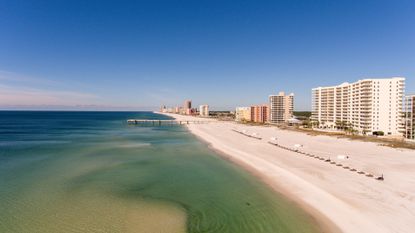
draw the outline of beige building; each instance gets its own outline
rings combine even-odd
[[[199,108],[199,112],[200,116],[208,117],[209,115],[209,106],[207,105],[200,105]]]
[[[383,79],[365,79],[352,83],[344,83],[337,86],[312,88],[312,120],[319,123],[319,128],[337,128],[341,125],[348,125],[362,134],[378,134],[382,132],[386,135],[402,135],[403,129],[403,120],[402,116],[403,100],[405,85],[405,78],[401,77],[395,77]]]
[[[250,107],[237,107],[235,111],[235,120],[238,121],[251,121],[251,111]]]
[[[270,113],[269,118],[269,122],[274,124],[288,122],[288,120],[292,118],[293,117],[294,99],[294,94],[292,93],[289,95],[285,95],[285,92],[281,92],[277,95],[270,95],[269,98],[270,107],[269,112]]]
[[[415,95],[409,95],[411,96],[406,96],[405,101],[405,127],[404,134],[405,138],[415,140]]]

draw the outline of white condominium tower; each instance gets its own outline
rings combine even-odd
[[[293,117],[294,95],[292,92],[290,95],[285,95],[285,92],[281,92],[277,95],[270,95],[269,97],[270,107],[270,111],[269,122],[272,123],[281,123],[286,122]]]
[[[199,112],[200,116],[205,116],[205,117],[209,116],[209,106],[207,105],[200,105],[199,108]]]
[[[410,95],[405,97],[405,128],[404,135],[406,138],[414,140],[415,138],[415,95]]]
[[[319,127],[326,128],[336,128],[337,124],[342,124],[346,123],[362,134],[378,134],[382,132],[386,135],[402,135],[402,125],[403,121],[402,116],[404,91],[405,87],[405,78],[401,77],[395,77],[384,79],[365,79],[352,83],[344,83],[337,86],[312,88],[312,120],[319,122]]]

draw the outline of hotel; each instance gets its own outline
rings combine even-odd
[[[200,105],[199,108],[199,112],[200,116],[208,117],[209,115],[209,106],[207,105]]]
[[[251,121],[251,108],[249,107],[237,107],[235,110],[235,120],[239,122],[244,121]]]
[[[411,96],[406,96],[405,101],[405,127],[404,134],[405,138],[414,140],[415,138],[415,95],[409,95]]]
[[[258,105],[252,106],[250,107],[251,119],[252,122],[263,123],[264,123],[268,122],[269,118],[269,109],[268,105],[264,104],[265,105]]]
[[[277,95],[270,95],[269,97],[270,109],[269,122],[275,124],[282,123],[286,122],[293,117],[294,99],[294,94],[292,93],[289,95],[285,95],[285,92],[281,92]]]
[[[193,114],[192,113],[192,104],[191,100],[186,100],[184,103],[183,109],[184,113],[184,114],[189,115]]]
[[[312,88],[312,121],[317,122],[320,128],[325,128],[334,129],[339,127],[339,124],[348,125],[361,134],[382,134],[382,132],[386,135],[402,135],[403,127],[402,116],[403,100],[405,85],[405,78],[401,77],[395,77],[384,79],[365,79],[352,83],[344,83],[336,86]]]

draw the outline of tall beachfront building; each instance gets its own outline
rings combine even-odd
[[[410,95],[405,97],[405,125],[404,136],[408,139],[410,139],[415,140],[415,95]]]
[[[269,97],[270,109],[269,122],[274,124],[287,122],[287,121],[293,117],[294,99],[294,94],[292,93],[286,96],[284,92],[281,92],[277,95],[270,95]]]
[[[402,135],[403,127],[403,120],[402,115],[405,84],[405,78],[401,77],[392,77],[394,78],[376,79],[365,79],[352,83],[344,83],[336,86],[312,88],[312,120],[318,122],[320,128],[336,128],[336,126],[347,124],[362,134],[377,134],[382,132],[386,135]]]
[[[209,116],[209,106],[207,105],[200,105],[199,108],[199,112],[200,116],[205,116],[205,117]]]
[[[183,109],[184,113],[184,114],[191,115],[192,110],[191,107],[192,109],[191,105],[192,106],[191,102],[192,104],[191,100],[186,100],[184,103]]]
[[[259,123],[264,123],[268,122],[269,118],[269,109],[268,105],[264,104],[265,105],[258,105],[252,106],[250,107],[251,117],[251,121]]]
[[[160,108],[160,112],[164,112],[163,113],[167,112],[167,109],[165,105],[162,105]]]
[[[189,109],[191,109],[192,101],[190,100],[185,100],[183,108],[186,110]]]
[[[235,110],[235,120],[238,121],[251,121],[251,108],[249,107],[237,107]]]

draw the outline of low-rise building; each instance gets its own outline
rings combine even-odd
[[[251,121],[251,108],[249,107],[237,107],[235,111],[235,120],[240,122],[243,121]]]

